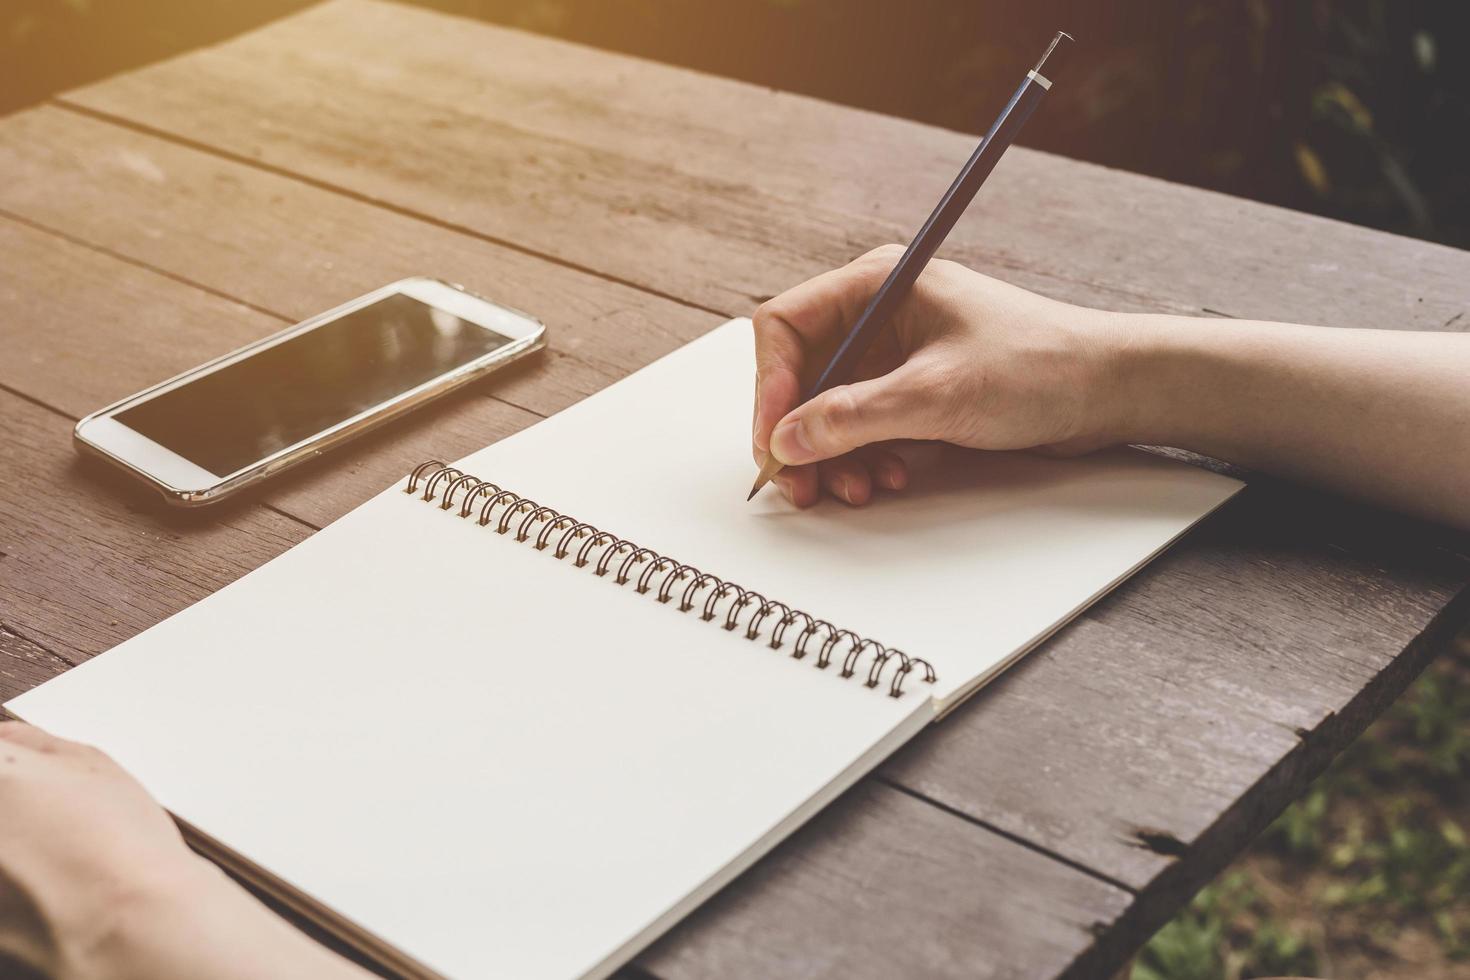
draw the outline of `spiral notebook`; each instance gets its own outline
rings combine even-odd
[[[1238,482],[1133,450],[1071,460],[951,451],[916,467],[912,489],[857,511],[832,502],[798,513],[769,490],[747,505],[751,326],[736,320],[557,416],[460,461],[405,461],[405,478],[292,550],[200,603],[6,705],[15,715],[110,751],[174,813],[198,848],[396,970],[414,976],[567,978],[608,975],[891,753],[1231,496]]]

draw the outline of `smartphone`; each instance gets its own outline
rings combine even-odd
[[[73,438],[80,451],[100,456],[144,479],[174,505],[193,506],[218,501],[544,346],[545,326],[533,317],[472,294],[457,285],[418,276],[398,281],[122,400],[79,421]]]

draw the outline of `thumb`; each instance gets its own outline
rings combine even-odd
[[[867,444],[896,439],[923,439],[931,437],[932,398],[919,381],[911,364],[905,364],[894,371],[875,379],[831,388],[788,413],[773,430],[770,441],[771,453],[785,465],[800,465],[837,457]]]

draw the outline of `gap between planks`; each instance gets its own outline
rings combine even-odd
[[[78,421],[77,417],[58,407],[16,389],[0,381],[0,391],[14,396],[39,408],[74,423]],[[259,501],[262,507],[313,531],[321,531],[321,526],[267,501]],[[72,666],[77,666],[71,660],[58,654],[33,639],[22,635],[22,638],[59,657]],[[48,229],[29,222],[22,222],[42,233],[55,234]],[[87,243],[72,239],[68,236],[56,235],[76,244],[91,248]],[[8,219],[14,217],[0,208],[0,216]],[[177,279],[181,284],[194,286],[185,280]],[[275,317],[268,311],[258,310],[256,311]],[[148,270],[148,267],[136,262],[132,263]],[[95,250],[106,254],[106,250],[99,248]],[[12,628],[11,624],[5,624],[5,628]]]
[[[333,186],[302,177],[289,171],[275,169],[251,160],[215,150],[207,146],[201,146],[179,138],[142,127],[121,124],[114,118],[101,113],[89,112],[85,110],[72,110],[84,115],[93,115],[108,124],[131,129],[220,158],[229,159],[260,170],[273,172],[288,179],[379,208],[409,216],[415,220],[424,221],[464,234],[532,255],[559,266],[575,269],[579,267],[565,261],[540,255],[482,234],[442,221],[438,221],[407,209],[397,208],[366,196],[354,194]],[[622,281],[587,269],[589,274],[605,280],[620,282]],[[654,290],[634,285],[633,288],[652,295],[661,295]],[[699,309],[703,307],[670,297],[673,301]],[[195,288],[202,288],[181,278],[181,281]],[[151,271],[160,271],[141,263],[142,267]],[[58,105],[62,108],[73,109],[70,105]]]
[[[44,234],[140,269],[279,321],[285,326],[293,325],[299,321],[289,316],[255,304],[218,289],[122,253],[0,207],[0,217]],[[544,413],[496,394],[486,394],[488,398],[543,419],[547,417]],[[58,412],[76,421],[76,417],[69,415],[58,408],[1,384],[0,390],[8,391],[49,410]],[[301,521],[311,526],[310,522]]]
[[[222,159],[256,169],[360,203],[525,254],[555,266],[582,273],[687,307],[721,317],[732,314],[677,297],[485,234],[292,172],[104,113],[71,104],[62,99],[52,99],[54,107]],[[1,207],[0,218],[166,279],[289,325],[293,318],[230,293]],[[1137,889],[1025,838],[968,815],[891,779],[875,774],[870,778],[955,819],[1019,846],[1078,873],[1136,897]],[[0,389],[67,421],[76,422],[77,415],[0,382]],[[262,507],[315,532],[320,526],[269,502],[261,501]],[[33,645],[71,666],[77,665],[7,623],[4,628],[20,639]],[[545,414],[491,394],[491,398],[544,419]]]
[[[980,818],[973,816],[917,790],[908,787],[889,776],[883,775],[880,769],[874,771],[873,779],[915,799],[921,801],[965,822],[976,826],[1067,867],[1137,898],[1140,890],[1120,880]]]
[[[59,96],[46,101],[48,105],[231,162],[243,165],[360,203],[523,254],[545,262],[628,288],[692,309],[729,319],[740,314],[717,309],[544,252],[529,247],[515,241],[486,234],[472,227],[452,222],[355,191],[294,171],[141,123],[78,104]]]
[[[923,793],[905,786],[893,779],[874,772],[870,778],[960,821],[999,837],[1077,872],[1136,897],[1138,890],[1117,879],[981,819],[966,814]],[[277,313],[236,299],[223,292],[191,282],[187,278],[158,270],[147,264],[29,220],[0,208],[0,216],[150,272],[159,273],[181,284],[247,307],[261,314],[282,319]],[[29,635],[27,631],[8,621],[0,624],[0,628],[71,667],[77,666],[78,661],[58,653]],[[65,410],[0,383],[0,389],[64,420],[75,422],[77,418]],[[268,502],[261,501],[262,507],[313,531],[321,530],[320,526]],[[654,976],[640,970],[646,976]]]

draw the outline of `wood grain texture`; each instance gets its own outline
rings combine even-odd
[[[5,429],[7,462],[0,474],[0,623],[51,654],[51,658],[31,658],[32,665],[49,669],[89,658],[204,597],[304,539],[310,529],[296,521],[253,504],[235,505],[206,513],[167,511],[128,481],[76,457],[70,447],[70,419],[6,392],[0,392],[0,422]]]
[[[297,173],[732,314],[747,313],[759,300],[882,242],[909,238],[974,146],[974,137],[375,0],[335,0],[234,41],[70,93],[66,101]],[[942,253],[1062,299],[1130,309],[1214,309],[1233,315],[1357,326],[1436,328],[1466,310],[1470,258],[1464,253],[1017,148],[1007,155]]]
[[[75,664],[17,634],[0,623],[0,703],[7,701],[64,671]]]
[[[905,748],[881,770],[885,778],[1135,889],[1139,897],[1119,928],[1141,943],[1238,852],[1395,698],[1470,617],[1464,586],[1470,575],[1465,546],[1440,548],[1426,542],[1457,543],[1440,529],[1268,483],[1253,487],[1139,575],[1097,604],[963,708]]]
[[[717,316],[352,199],[52,107],[44,107],[0,120],[0,210],[181,278],[290,323],[300,320],[396,279],[425,274],[451,280],[546,321],[551,341],[550,363],[495,385],[495,396],[544,417],[663,355],[721,322]],[[211,349],[216,354],[229,350],[237,338],[223,334]]]
[[[1063,975],[1104,976],[1110,949],[1099,949],[1096,938],[1130,902],[1128,893],[1065,867],[899,791],[865,783],[855,788],[644,954],[636,963],[659,977],[757,976],[822,978],[879,977],[1031,978]]]
[[[721,317],[291,180],[55,108],[42,108],[0,120],[0,210],[29,224],[5,230],[23,259],[0,275],[18,297],[39,285],[62,299],[43,321],[24,318],[8,337],[30,352],[0,368],[0,382],[79,417],[107,402],[397,278],[428,273],[459,282],[547,321],[551,348],[537,360],[474,385],[468,395],[395,423],[388,430],[306,466],[269,493],[270,501],[321,527],[426,458],[463,456],[599,389],[719,324]],[[115,336],[120,350],[87,335],[99,323],[127,324],[132,337]],[[92,253],[78,243],[143,266],[140,270]],[[140,315],[151,287],[161,313]],[[100,285],[116,279],[126,285],[120,292]],[[58,231],[74,241],[58,241],[41,231]]]
[[[399,275],[432,271],[545,315],[561,352],[294,474],[263,499],[318,527],[393,479],[422,454],[468,452],[580,397],[719,322],[712,310],[743,314],[762,297],[885,239],[906,238],[972,147],[974,138],[389,4],[338,0],[252,35],[103,83],[0,123],[0,209],[27,223],[0,223],[0,383],[72,415],[296,319]],[[1254,834],[1390,699],[1465,619],[1466,544],[1445,531],[1264,482],[886,766],[883,785],[867,784],[647,955],[643,968],[668,976],[819,972],[850,975],[1102,975]],[[1467,304],[1470,255],[1034,153],[1010,153],[948,254],[1059,298],[1117,308],[1223,312],[1364,326],[1445,327]],[[66,656],[99,648],[94,606],[58,616],[86,569],[73,564],[49,579],[33,571],[71,544],[75,525],[48,511],[14,605],[16,632]],[[160,566],[205,587],[271,548],[231,555],[228,529],[210,519],[175,553],[148,552]],[[30,677],[42,653],[10,658],[0,641],[0,679]],[[166,593],[110,635],[119,636],[188,599]],[[70,500],[113,492],[63,465]],[[247,505],[222,520],[271,521],[279,516]],[[585,272],[493,243],[496,237],[585,268]],[[127,549],[125,534],[105,540],[104,569]],[[128,520],[170,520],[150,498]],[[65,462],[64,440],[42,446]]]
[[[1261,554],[1199,553],[1192,540],[1163,577],[1150,577],[1103,630],[1083,634],[1079,654],[1019,690],[1008,702],[1034,720],[1014,733],[1023,745],[1041,729],[1052,733],[1056,763],[1083,773],[1108,773],[1104,760],[1130,772],[1137,785],[1124,795],[1104,780],[1089,785],[1089,806],[1077,807],[1078,785],[1054,781],[1059,796],[1038,793],[1025,768],[1005,767],[1011,780],[972,763],[1011,729],[1008,722],[980,726],[973,740],[947,734],[937,742],[964,748],[940,753],[922,778],[903,767],[889,770],[894,779],[1131,886],[1141,888],[1175,859],[1141,846],[1138,827],[1188,843],[1295,743],[1294,729],[1315,727],[1373,676],[1369,667],[1324,685],[1317,659],[1357,648],[1345,627],[1388,614],[1400,595],[1412,596],[1417,584],[1387,582],[1378,602],[1360,604],[1361,583],[1310,551],[1275,583],[1251,574]],[[105,123],[45,108],[0,123],[0,160],[22,178],[0,193],[0,203],[30,220],[60,226],[96,245],[224,292],[243,291],[255,305],[274,302],[276,292],[305,292],[316,279],[291,273],[294,264],[313,261],[308,250],[293,251],[291,216],[327,213],[346,241],[369,239],[376,222],[410,219]],[[465,453],[535,420],[474,402],[414,418],[339,457],[319,461],[267,498],[318,527],[397,478],[420,457]],[[77,278],[94,284],[71,299],[68,320],[85,323],[101,311],[129,306],[132,300],[94,285],[114,278],[111,260],[22,229],[38,240],[25,248],[45,263],[66,266],[47,247],[94,270]],[[1176,624],[1191,649],[1208,640],[1206,663],[1232,696],[1230,708],[1207,701],[1200,719],[1202,687],[1179,687],[1169,675],[1179,667],[1180,636],[1138,628],[1198,607],[1208,615]],[[214,342],[204,324],[221,314],[200,314],[185,297],[169,304],[198,326],[184,360],[202,360]],[[1091,722],[1106,715],[1119,690],[1138,704],[1126,729],[1100,738]],[[596,333],[576,347],[585,356],[612,359],[620,338]],[[1376,636],[1381,666],[1401,649],[1408,623]],[[537,385],[553,368],[531,367],[518,391],[538,405]],[[1210,610],[1191,595],[1225,588],[1232,599],[1222,611]],[[281,255],[286,256],[269,270],[242,268],[236,255]],[[1098,651],[1118,651],[1105,675],[1116,691],[1096,678]],[[1071,736],[1058,738],[1058,711],[1078,711]],[[575,316],[597,316],[596,308],[567,310],[569,333],[586,335]],[[60,376],[47,388],[32,374],[34,396],[70,389]],[[1177,787],[1177,772],[1206,771],[1214,778]],[[251,220],[219,222],[216,215],[242,204]],[[1273,655],[1272,641],[1298,653],[1284,667]],[[276,219],[260,218],[273,198],[287,201]],[[231,200],[198,200],[219,185],[230,189]],[[426,225],[430,232],[482,246],[472,239]],[[1169,713],[1150,711],[1171,698],[1184,701]],[[1335,611],[1349,600],[1358,614],[1342,620]],[[1255,616],[1261,609],[1274,610],[1265,633]],[[106,344],[91,348],[100,361],[114,359]],[[1255,510],[1284,525],[1269,507]],[[306,316],[305,295],[292,316]],[[1225,713],[1232,724],[1206,724]],[[167,180],[138,178],[144,169]],[[1007,718],[1005,709],[978,718]],[[333,269],[359,256],[332,260]],[[133,377],[129,389],[151,379]],[[187,290],[170,280],[167,291]],[[149,273],[125,269],[135,279]]]
[[[740,964],[749,937],[724,933],[733,920],[710,912],[684,928],[714,930],[697,943],[668,946],[683,952],[659,968],[670,976],[701,975],[715,962],[740,972],[766,967],[774,951],[786,968],[835,977],[865,957],[858,944],[826,949],[810,941],[848,921],[852,912],[839,902],[856,874],[873,885],[870,903],[881,908],[895,889],[912,891],[932,884],[937,871],[952,902],[944,913],[945,932],[928,933],[920,945],[911,940],[912,922],[896,915],[868,934],[886,944],[881,964],[917,976],[1018,976],[1019,964],[1051,964],[1058,970],[1099,957],[1093,933],[1128,907],[1128,893],[887,787],[874,785],[812,823],[802,838],[814,844],[775,856],[725,901],[736,901],[774,877],[784,898],[773,904],[758,899],[764,920],[734,919],[737,930],[758,928],[766,940],[758,961]],[[169,513],[103,468],[66,464],[70,416],[1,394],[6,419],[20,431],[18,463],[65,490],[29,518],[53,533],[25,535],[31,545],[7,554],[0,568],[0,589],[12,586],[11,573],[26,583],[0,615],[17,618],[51,638],[82,634],[82,623],[47,618],[45,606],[95,622],[103,614],[111,616],[95,637],[69,648],[78,660],[127,637],[223,583],[192,546],[229,553],[249,570],[292,543],[266,536],[248,549],[220,542],[217,535],[235,530],[240,514],[276,517],[258,507],[222,512]],[[234,314],[246,330],[259,314],[32,229],[0,223],[0,242],[28,260],[18,273],[43,284],[42,269],[75,274],[89,286],[48,314],[64,330],[138,298],[132,290],[152,288],[155,301],[179,304],[179,321],[172,326],[190,343],[189,325]],[[112,525],[120,508],[130,507],[140,538],[149,538],[150,513],[168,527],[166,548],[180,547],[162,560],[149,549],[134,549],[135,556],[167,566],[170,558],[192,580],[181,588],[146,588],[146,602],[123,592],[117,573],[95,574],[118,560],[113,539],[94,540],[81,549],[67,529],[74,523]],[[0,679],[10,696],[60,671],[68,661],[0,629]],[[26,486],[15,481],[0,487],[0,519],[24,505]],[[1031,888],[1001,916],[982,915],[998,890],[1018,893],[1024,883]],[[92,569],[89,585],[101,604],[80,604],[72,593],[82,568]],[[967,937],[962,945],[948,940],[950,930]],[[295,537],[308,529],[284,521]],[[29,337],[23,349],[37,349],[39,338]],[[72,366],[83,373],[95,373],[95,365]],[[67,393],[59,387],[47,390],[64,401]],[[916,846],[927,835],[934,846]]]
[[[0,269],[0,385],[45,404],[73,421],[105,404],[286,326],[288,321],[27,226],[0,218],[0,251],[11,257]],[[315,527],[326,524],[403,475],[425,457],[467,453],[536,421],[539,416],[492,397],[501,378],[491,378],[435,405],[398,420],[361,441],[305,465],[244,498],[271,502]],[[55,446],[57,452],[70,454],[69,436]]]

